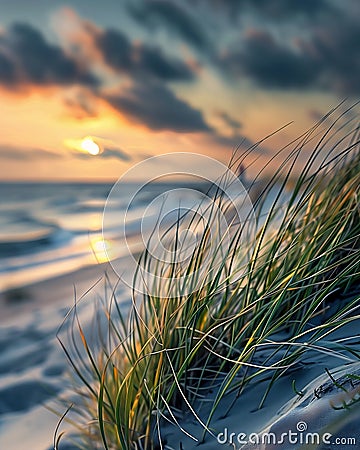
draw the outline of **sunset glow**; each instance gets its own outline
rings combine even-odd
[[[256,175],[274,153],[310,127],[343,98],[348,98],[350,103],[359,99],[358,67],[350,61],[358,61],[358,10],[352,0],[311,2],[251,2],[210,2],[214,8],[199,0],[191,4],[186,1],[140,0],[128,3],[110,0],[106,12],[94,5],[91,9],[78,0],[71,0],[67,6],[33,6],[31,14],[25,15],[25,9],[4,6],[0,24],[1,39],[0,58],[0,114],[1,118],[0,155],[1,179],[6,180],[115,180],[138,162],[150,156],[171,152],[192,152],[206,154],[225,163],[229,162],[233,149],[243,142],[246,149],[287,123],[292,122],[285,130],[256,148],[256,162],[246,164],[252,175]]]

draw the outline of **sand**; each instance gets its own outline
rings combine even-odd
[[[57,405],[56,398],[68,389],[65,374],[68,369],[68,363],[56,339],[56,331],[74,301],[74,285],[78,299],[85,295],[78,308],[85,323],[91,321],[94,307],[103,294],[105,270],[114,284],[117,277],[108,265],[104,264],[86,268],[72,273],[21,288],[20,297],[16,302],[16,295],[1,294],[0,341],[0,449],[13,450],[48,450],[52,448],[53,431],[59,418],[45,407]],[[166,442],[165,449],[183,450],[248,449],[271,449],[316,448],[299,443],[293,444],[285,441],[280,444],[244,443],[251,435],[253,440],[262,433],[275,433],[279,440],[283,433],[291,432],[301,434],[297,427],[305,427],[302,433],[304,441],[307,433],[333,434],[330,440],[323,443],[322,449],[349,448],[360,448],[360,436],[358,428],[360,410],[358,403],[348,410],[335,410],[332,405],[339,406],[344,399],[348,404],[359,395],[360,390],[358,385],[345,384],[348,394],[329,381],[326,368],[343,383],[346,372],[360,374],[360,365],[354,356],[344,353],[342,358],[333,357],[317,352],[309,352],[306,359],[280,380],[271,391],[262,409],[257,409],[267,385],[266,381],[250,385],[236,402],[228,415],[222,417],[233,399],[233,395],[227,396],[218,409],[211,424],[212,436],[208,433],[202,443],[203,430],[192,415],[186,413],[181,420],[181,425],[194,439],[186,435],[173,425],[163,424],[162,436]],[[341,339],[346,336],[353,336],[354,347],[358,349],[360,322],[356,321],[336,333],[332,338]],[[129,301],[129,291],[121,284],[117,290],[118,300],[125,308]],[[211,397],[207,395],[205,400],[197,405],[200,416],[206,418]],[[336,437],[354,439],[356,443],[335,444]],[[292,380],[304,394],[301,398],[293,392]],[[64,443],[62,449],[69,450],[73,447]],[[320,392],[319,399],[313,392]],[[124,259],[124,267],[128,266]],[[92,285],[96,286],[88,292]]]
[[[0,293],[0,449],[15,450],[47,450],[52,448],[52,439],[58,417],[44,406],[55,406],[60,412],[62,407],[55,399],[66,391],[65,375],[68,365],[65,356],[56,338],[56,332],[70,308],[74,306],[74,286],[77,299],[84,297],[80,302],[79,309],[85,322],[90,322],[94,307],[104,292],[104,272],[115,283],[117,277],[108,264],[99,264],[51,279],[35,283],[10,292]],[[119,299],[128,300],[124,295]],[[122,292],[120,286],[118,291]]]
[[[174,426],[168,425],[163,428],[162,435],[167,442],[166,449],[196,450],[235,449],[249,450],[300,449],[353,449],[360,448],[360,431],[358,426],[360,419],[360,402],[356,403],[360,396],[360,380],[351,382],[347,375],[351,374],[360,375],[360,361],[338,366],[327,357],[318,354],[311,357],[307,362],[308,366],[301,368],[283,377],[270,392],[265,404],[261,409],[257,409],[267,383],[251,385],[235,403],[227,417],[221,417],[233,399],[230,395],[224,399],[218,409],[210,426],[212,435],[207,433],[204,440],[203,430],[195,418],[189,415],[180,422],[185,432],[192,435],[194,439],[190,438]],[[302,396],[296,395],[292,388],[292,382],[295,378],[297,388],[301,388]],[[339,386],[334,385],[325,369],[329,367]],[[205,418],[209,408],[205,403],[200,410]],[[342,407],[345,401],[347,405],[354,404],[347,409]]]

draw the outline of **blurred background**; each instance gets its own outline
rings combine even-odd
[[[226,163],[237,144],[250,145],[289,122],[295,122],[258,149],[255,173],[273,151],[297,136],[342,99],[358,100],[360,92],[360,6],[357,0],[334,1],[330,0],[107,0],[102,2],[75,0],[50,2],[46,0],[9,2],[0,0],[0,180],[29,180],[114,181],[128,168],[138,161],[155,154],[178,151],[205,153]]]
[[[267,164],[275,152],[298,136],[345,98],[350,105],[360,97],[360,4],[354,0],[335,1],[329,0],[248,0],[108,0],[104,2],[25,0],[10,2],[0,0],[0,196],[0,292],[66,273],[105,260],[109,244],[101,237],[101,215],[112,184],[137,163],[151,156],[179,151],[201,153],[227,164],[236,146],[245,149],[287,124],[282,130],[256,146],[242,167],[248,179],[256,176]],[[264,174],[279,168],[279,160],[275,160],[265,168]],[[151,161],[142,177],[149,181],[153,167]],[[141,219],[143,203],[134,219]],[[167,160],[170,172],[177,168]],[[25,295],[15,292],[15,300]]]

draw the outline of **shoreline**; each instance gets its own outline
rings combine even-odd
[[[106,273],[112,281],[116,282],[118,277],[109,262],[85,266],[70,272],[28,284],[6,290],[0,293],[0,306],[1,310],[0,321],[0,326],[10,324],[21,314],[22,319],[26,315],[33,314],[38,308],[55,308],[68,307],[74,305],[74,291],[78,299],[89,291],[91,287],[97,284],[101,285]]]

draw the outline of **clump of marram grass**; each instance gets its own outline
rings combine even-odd
[[[255,204],[259,222],[256,237],[245,249],[242,226],[233,234],[222,264],[202,275],[202,282],[191,292],[180,282],[174,286],[173,280],[201,266],[209,248],[211,236],[205,228],[199,244],[186,266],[155,261],[145,252],[142,256],[142,264],[169,281],[151,284],[143,295],[133,292],[133,302],[129,313],[123,312],[112,293],[105,311],[107,332],[99,332],[99,342],[91,346],[82,329],[75,310],[71,338],[72,350],[67,352],[81,385],[74,410],[87,421],[80,430],[86,448],[118,449],[125,450],[162,448],[161,424],[168,420],[181,428],[182,413],[192,414],[209,433],[211,419],[221,399],[234,389],[239,397],[247,384],[261,375],[270,374],[269,389],[285,371],[301,360],[307,351],[323,351],[345,359],[346,347],[331,340],[332,332],[359,317],[359,295],[341,302],[336,309],[331,307],[331,298],[349,293],[360,277],[360,225],[359,206],[360,160],[358,128],[348,131],[349,124],[344,122],[344,114],[333,118],[329,127],[319,135],[324,119],[295,142],[293,149],[265,187]],[[313,146],[301,173],[283,205],[283,195],[288,180],[294,177],[295,164],[309,144]],[[210,414],[205,418],[198,416],[197,404],[206,387],[216,391]],[[278,194],[264,218],[262,209],[271,188],[278,185]],[[268,349],[266,360],[260,359],[259,354],[264,348]],[[243,255],[250,252],[245,269]],[[217,190],[218,201],[222,201],[223,192]],[[353,349],[348,349],[353,358],[359,356]],[[337,114],[335,110],[328,114],[330,118]],[[180,217],[174,235],[179,232]],[[244,163],[241,156],[235,164]],[[176,238],[172,245],[180,245]]]

